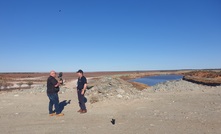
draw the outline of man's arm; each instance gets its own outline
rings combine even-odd
[[[53,78],[52,83],[54,86],[55,87],[61,86],[60,85],[60,81],[58,82],[55,78],[54,80]]]
[[[55,86],[56,87],[60,86],[63,82],[60,80],[60,82],[59,80]]]
[[[60,85],[59,81],[55,86],[56,87],[60,86]]]
[[[87,82],[86,84],[85,82],[84,87],[82,90],[81,94],[83,95],[85,92],[87,88]]]

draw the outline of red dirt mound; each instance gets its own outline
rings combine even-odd
[[[183,79],[188,81],[200,84],[212,86],[217,86],[221,85],[221,72],[219,71],[195,71],[191,72],[184,74],[184,78]]]

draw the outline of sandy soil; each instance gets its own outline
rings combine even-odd
[[[76,112],[79,108],[77,102],[76,91],[75,89],[69,90],[63,94],[59,94],[61,102],[65,100],[71,100],[71,104],[65,105],[63,112],[66,116],[62,117],[49,117],[47,108],[48,106],[48,99],[45,93],[31,93],[19,91],[5,92],[0,92],[0,134],[53,134],[64,133],[71,134],[75,133],[88,134],[110,134],[114,133],[119,134],[163,134],[205,134],[219,134],[221,131],[221,89],[187,91],[179,92],[174,91],[168,92],[148,92],[148,99],[124,100],[119,99],[99,102],[92,104],[87,103],[88,113],[83,115]],[[72,81],[65,86],[71,87],[74,86],[75,81]],[[111,122],[112,118],[116,119],[116,124],[112,126]]]

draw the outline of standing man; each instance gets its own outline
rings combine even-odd
[[[85,104],[85,99],[84,95],[87,87],[87,80],[85,76],[84,77],[83,72],[82,70],[78,70],[77,75],[78,75],[77,90],[78,97],[80,110],[77,112],[80,112],[82,114],[87,113],[87,110]]]
[[[65,115],[61,113],[59,109],[59,99],[58,94],[59,90],[60,82],[59,82],[55,79],[56,77],[56,72],[54,71],[52,71],[51,70],[50,75],[47,81],[47,95],[49,99],[49,115],[52,116],[56,115],[57,116],[63,116]],[[53,104],[55,107],[55,111],[53,111]]]

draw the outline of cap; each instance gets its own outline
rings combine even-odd
[[[77,73],[82,73],[83,75],[83,71],[82,70],[78,70]]]

